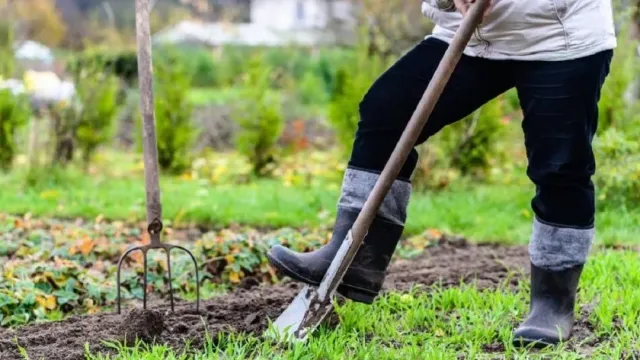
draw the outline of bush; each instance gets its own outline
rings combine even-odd
[[[324,105],[328,99],[328,94],[324,86],[323,79],[314,73],[309,72],[304,74],[298,85],[298,95],[302,104],[307,105]]]
[[[100,51],[86,51],[72,58],[67,64],[67,71],[74,73],[78,73],[83,69],[89,67],[93,67],[97,64],[100,64],[103,72],[108,72],[124,80],[131,84],[137,77],[137,55],[135,51],[124,51],[115,53]]]
[[[76,93],[72,102],[68,103],[53,104],[49,107],[53,123],[52,129],[55,145],[53,163],[63,165],[73,160],[76,149],[81,149],[84,165],[88,166],[93,155],[99,146],[104,145],[113,138],[115,120],[119,107],[118,101],[119,87],[119,79],[109,71],[109,67],[105,65],[105,60],[99,57],[93,57],[92,62],[86,61],[82,62],[82,67],[72,67],[73,81],[76,87]]]
[[[17,130],[23,126],[28,122],[31,115],[31,111],[27,96],[16,96],[9,90],[0,90],[0,170],[6,171],[10,169],[13,163],[14,158],[17,152],[16,135]]]
[[[637,141],[637,134],[627,133],[612,127],[607,129],[594,140],[594,151],[598,163],[596,175],[594,181],[598,190],[598,199],[612,204],[637,204],[640,199],[640,146]]]
[[[462,176],[469,176],[482,180],[487,178],[494,163],[506,160],[506,153],[498,150],[498,141],[504,132],[505,126],[502,122],[505,106],[503,97],[499,97],[490,102],[460,121],[446,127],[419,147],[419,161],[413,177],[413,182],[416,190],[437,189],[445,188],[453,181]]]
[[[118,80],[110,74],[102,72],[99,66],[92,68],[88,68],[80,73],[76,81],[78,93],[78,97],[81,107],[76,130],[76,140],[79,148],[82,152],[85,164],[87,165],[98,147],[106,143],[112,138],[114,129],[113,125],[118,109],[117,97],[119,91]]]
[[[242,95],[233,112],[233,117],[239,128],[235,136],[235,143],[239,152],[248,158],[253,168],[253,174],[257,176],[267,176],[270,170],[270,166],[276,163],[275,145],[284,128],[284,118],[281,98],[279,94],[268,92],[273,73],[271,68],[265,64],[261,57],[257,56],[252,58],[249,68],[242,82]]]
[[[338,140],[344,152],[350,152],[352,147],[358,123],[360,119],[359,110],[359,104],[369,88],[378,76],[382,74],[386,66],[382,59],[375,57],[369,57],[364,49],[360,49],[357,57],[339,67],[336,72],[328,112],[328,121],[335,131]]]
[[[445,134],[450,133],[455,139],[455,147],[450,149],[452,153],[451,165],[458,170],[464,175],[476,175],[480,177],[486,176],[492,165],[492,159],[495,160],[497,156],[496,149],[497,140],[500,138],[503,132],[504,126],[501,122],[504,114],[503,107],[503,99],[500,97],[489,102],[459,123],[454,124],[449,128],[445,130]]]
[[[640,199],[640,147],[636,141],[640,132],[637,97],[638,88],[637,79],[640,70],[636,52],[638,41],[629,36],[632,23],[624,18],[630,14],[623,12],[621,22],[623,26],[618,36],[619,45],[614,54],[609,74],[603,87],[599,104],[599,124],[598,131],[593,143],[597,164],[597,169],[594,181],[598,191],[598,199],[609,205],[636,205]],[[628,92],[636,81],[636,94]],[[628,95],[633,95],[636,99],[630,99]]]
[[[638,73],[637,46],[637,41],[629,39],[628,31],[623,30],[618,37],[620,45],[616,50],[611,65],[609,74],[603,86],[599,103],[599,122],[598,133],[602,134],[610,127],[619,125],[627,119],[631,118],[633,114],[625,96]]]
[[[14,40],[13,28],[9,22],[0,21],[0,58],[3,61],[0,61],[0,79],[3,75],[8,76],[12,76],[15,70],[16,64],[14,56],[13,46]]]
[[[158,161],[161,169],[172,174],[177,174],[181,173],[190,167],[191,159],[190,152],[194,142],[198,135],[197,129],[192,122],[193,107],[188,100],[188,94],[193,74],[181,63],[176,60],[176,56],[172,53],[169,57],[156,62],[154,74],[156,129],[158,152]],[[138,148],[142,150],[142,117],[138,113]]]

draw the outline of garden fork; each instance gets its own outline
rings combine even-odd
[[[117,272],[117,310],[119,315],[121,311],[120,276],[122,262],[132,252],[138,250],[142,251],[144,262],[144,271],[143,306],[146,311],[147,296],[146,292],[147,284],[147,252],[152,249],[164,249],[167,257],[171,310],[174,311],[174,301],[173,297],[170,255],[170,251],[175,248],[185,251],[192,258],[195,268],[197,297],[196,304],[196,311],[199,311],[200,294],[198,268],[197,261],[191,252],[184,247],[161,242],[160,237],[163,226],[161,221],[162,213],[160,197],[157,146],[155,131],[152,67],[152,55],[149,16],[150,9],[149,0],[136,0],[136,14],[137,52],[141,110],[143,123],[143,150],[146,198],[146,213],[148,225],[147,230],[150,236],[150,244],[134,247],[127,250],[119,260]]]

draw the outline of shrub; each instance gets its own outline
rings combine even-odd
[[[627,132],[611,127],[606,130],[594,140],[594,151],[598,163],[596,175],[594,181],[598,190],[598,199],[610,204],[637,204],[640,199],[640,146],[637,141],[637,134]]]
[[[359,105],[363,97],[376,78],[382,74],[385,69],[385,62],[381,59],[377,57],[371,57],[366,53],[365,49],[360,49],[355,58],[339,67],[336,72],[328,112],[328,121],[335,131],[338,140],[342,148],[345,152],[349,152],[353,144],[354,138],[358,123],[360,119],[359,112]]]
[[[89,67],[93,67],[100,63],[103,72],[108,72],[131,84],[137,78],[137,55],[135,51],[125,51],[112,53],[104,51],[86,51],[74,57],[68,62],[66,67],[68,72],[77,73],[83,69]]]
[[[26,124],[31,116],[31,112],[27,96],[16,96],[9,89],[0,90],[0,169],[5,171],[10,169],[13,163],[14,158],[17,152],[16,135],[17,130]]]
[[[627,34],[627,31],[622,31],[618,38],[621,46],[617,48],[610,67],[610,72],[603,86],[599,103],[599,122],[598,133],[601,134],[612,126],[619,125],[632,115],[625,96],[627,93],[638,72],[637,52],[637,41],[631,40]]]
[[[193,107],[188,100],[188,93],[192,79],[192,73],[181,63],[176,60],[176,56],[171,53],[168,57],[155,63],[154,80],[155,96],[156,134],[158,150],[158,161],[161,169],[172,174],[178,174],[189,168],[191,160],[190,152],[193,144],[198,135],[197,129],[192,122]],[[142,149],[142,119],[139,113],[137,124],[138,130],[139,149]]]
[[[0,59],[3,59],[0,62],[0,78],[4,75],[9,76],[13,75],[16,65],[13,49],[14,37],[12,26],[9,22],[0,21]]]
[[[53,123],[52,129],[55,145],[53,163],[64,165],[74,159],[75,149],[81,149],[84,165],[88,166],[93,155],[99,146],[103,145],[112,139],[114,132],[114,126],[118,108],[119,81],[105,64],[106,59],[99,57],[92,57],[90,61],[82,61],[82,67],[71,67],[72,75],[76,90],[75,98],[69,103],[52,104],[49,108]]]
[[[634,81],[636,82],[639,71],[636,49],[638,43],[636,39],[629,36],[632,23],[625,17],[631,14],[622,11],[622,28],[618,36],[619,47],[614,54],[609,74],[603,87],[599,104],[599,123],[598,132],[593,143],[597,164],[597,170],[594,181],[598,190],[598,197],[604,204],[627,205],[637,204],[640,199],[640,147],[637,142],[640,131],[638,112],[637,94],[638,90],[636,85],[636,94],[629,92]],[[629,95],[633,95],[636,99],[630,99]]]
[[[419,156],[419,161],[413,177],[413,182],[416,190],[436,189],[445,188],[454,180],[462,176],[469,176],[479,179],[486,179],[495,161],[506,160],[506,154],[497,148],[498,140],[502,135],[505,125],[501,122],[504,114],[504,100],[502,96],[490,102],[460,121],[444,128],[440,132],[418,148]]]
[[[242,82],[242,96],[234,108],[233,117],[239,127],[235,137],[235,143],[239,152],[248,158],[253,168],[253,174],[257,176],[267,176],[270,168],[276,161],[275,146],[284,128],[284,118],[282,106],[282,100],[279,94],[268,91],[273,73],[271,68],[257,55],[251,59],[249,68]]]
[[[489,102],[462,121],[453,125],[449,128],[445,129],[445,133],[451,133],[456,140],[455,144],[455,148],[451,148],[452,152],[452,157],[451,162],[453,167],[460,170],[463,175],[468,175],[475,174],[481,177],[486,175],[491,166],[491,160],[496,158],[496,148],[497,140],[501,135],[505,126],[501,123],[503,116],[503,101],[501,97]]]
[[[322,105],[326,103],[328,98],[328,94],[324,86],[323,80],[317,75],[311,72],[309,72],[304,74],[299,82],[298,89],[298,95],[302,104],[307,105]]]
[[[117,97],[119,91],[118,80],[108,73],[102,72],[99,66],[82,71],[76,81],[78,93],[78,99],[81,104],[81,108],[78,120],[76,132],[76,138],[79,149],[82,151],[84,161],[87,166],[96,149],[110,140],[113,136],[114,122],[118,109]]]

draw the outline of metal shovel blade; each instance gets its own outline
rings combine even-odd
[[[332,298],[345,273],[345,269],[350,265],[351,261],[345,261],[348,254],[357,250],[356,247],[360,244],[353,241],[352,233],[349,231],[345,239],[338,250],[322,281],[317,289],[307,285],[302,289],[282,314],[276,320],[269,331],[274,331],[276,336],[283,336],[288,339],[300,340],[304,341],[309,333],[313,332],[333,308]]]

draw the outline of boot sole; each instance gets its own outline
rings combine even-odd
[[[344,284],[338,286],[336,291],[341,295],[353,301],[368,304],[372,304],[377,294],[373,293],[369,291],[348,285]],[[271,264],[274,265],[277,269],[293,279],[315,287],[319,286],[321,282],[316,282],[298,274],[289,268],[284,264],[275,258],[269,253],[267,253],[267,257]]]
[[[532,347],[537,349],[541,349],[557,345],[559,342],[548,341],[544,339],[532,339],[522,337],[516,338],[511,342],[514,347]]]

